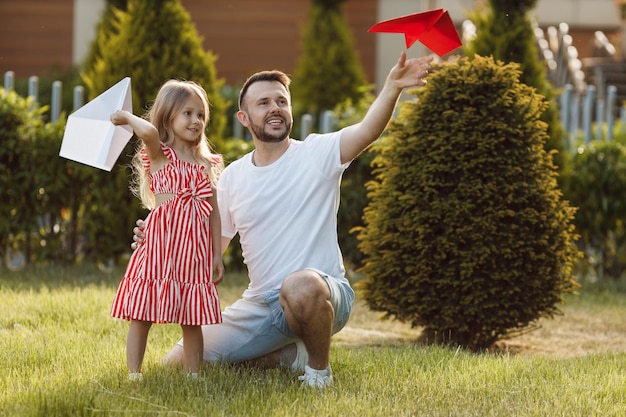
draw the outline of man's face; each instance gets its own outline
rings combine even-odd
[[[253,136],[260,141],[265,142],[280,142],[288,138],[292,127],[293,119],[289,94],[285,87],[278,81],[259,81],[250,85],[246,94],[242,108],[240,120],[244,125],[250,129]]]

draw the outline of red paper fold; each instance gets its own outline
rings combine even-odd
[[[373,32],[398,33],[404,33],[406,42],[407,50],[415,41],[419,41],[440,57],[463,45],[447,10],[441,9],[435,9],[428,11],[404,16],[379,22],[372,26],[368,31]]]

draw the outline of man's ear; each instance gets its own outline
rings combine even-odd
[[[240,111],[237,112],[237,117],[239,121],[244,127],[248,127],[249,123],[248,116],[246,112],[240,110]]]

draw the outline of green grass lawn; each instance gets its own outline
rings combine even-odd
[[[182,370],[163,367],[158,362],[180,337],[180,328],[174,325],[157,325],[151,330],[144,367],[144,382],[132,384],[126,380],[125,357],[126,322],[110,319],[109,310],[122,269],[106,273],[84,266],[65,269],[50,267],[14,272],[0,270],[0,415],[17,416],[395,416],[626,416],[626,291],[618,286],[584,286],[579,297],[568,297],[563,316],[541,322],[541,329],[506,343],[505,353],[475,354],[447,348],[417,346],[412,342],[419,331],[399,323],[383,321],[359,303],[348,327],[335,336],[331,354],[335,383],[333,388],[320,392],[300,388],[296,376],[287,370],[261,370],[231,366],[207,366],[198,381],[188,380]],[[236,299],[245,285],[245,276],[229,274],[220,291],[224,306]]]

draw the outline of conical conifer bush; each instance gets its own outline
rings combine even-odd
[[[424,329],[424,338],[474,350],[487,348],[500,339],[525,329],[538,319],[555,315],[564,293],[573,292],[577,285],[570,271],[578,253],[574,247],[573,210],[561,197],[551,155],[545,151],[546,125],[540,118],[548,103],[533,88],[521,83],[519,66],[476,56],[472,60],[463,58],[454,63],[440,66],[429,78],[427,86],[414,90],[417,101],[402,103],[398,118],[391,123],[384,138],[375,145],[378,156],[373,161],[375,180],[368,184],[370,202],[364,213],[365,226],[359,230],[360,247],[365,257],[362,271],[367,277],[357,285],[370,308]]]
[[[127,76],[131,77],[133,94],[133,109],[136,114],[141,115],[152,102],[162,84],[170,78],[196,81],[206,90],[211,106],[211,117],[207,134],[213,143],[218,142],[226,123],[226,103],[220,92],[223,81],[217,78],[215,66],[215,56],[209,51],[203,50],[202,41],[189,15],[179,0],[161,0],[157,3],[147,0],[129,0],[125,11],[114,9],[115,19],[108,18],[103,22],[114,27],[100,29],[101,36],[92,47],[95,55],[87,63],[83,71],[83,78],[91,99]]]
[[[317,118],[322,111],[334,109],[338,104],[348,100],[357,101],[364,96],[364,87],[367,83],[366,78],[355,49],[353,39],[346,21],[342,14],[341,5],[346,0],[312,0],[307,24],[302,36],[302,53],[294,73],[291,90],[294,109],[294,117],[297,122],[304,113],[310,113]]]

